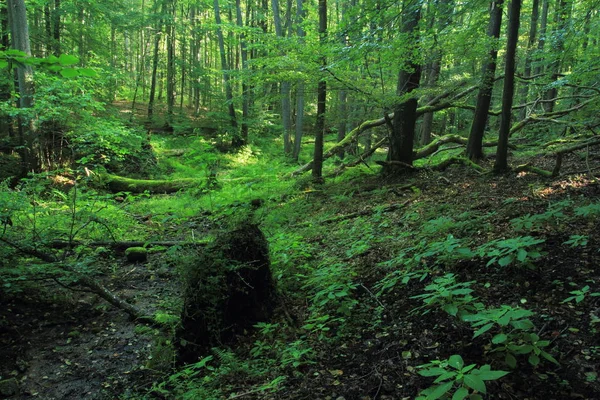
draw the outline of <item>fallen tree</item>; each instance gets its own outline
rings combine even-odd
[[[98,182],[106,186],[112,193],[126,192],[139,194],[140,193],[148,192],[152,194],[165,194],[178,192],[183,189],[194,188],[199,188],[206,185],[206,179],[189,178],[185,178],[170,180],[151,180],[135,179],[109,174],[100,174]]]

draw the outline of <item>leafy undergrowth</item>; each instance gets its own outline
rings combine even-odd
[[[154,143],[159,165],[157,174],[184,177],[216,171],[213,190],[191,190],[173,195],[103,200],[124,227],[117,231],[119,239],[127,239],[191,241],[210,238],[215,231],[252,217],[269,239],[273,274],[280,294],[280,305],[272,320],[261,322],[231,347],[216,348],[191,365],[175,368],[172,335],[133,323],[85,294],[63,290],[54,307],[42,306],[61,286],[4,299],[0,322],[3,351],[10,356],[0,370],[3,379],[12,375],[20,382],[24,399],[37,394],[38,398],[214,399],[235,398],[276,399],[377,399],[450,398],[533,399],[598,398],[600,387],[596,369],[600,362],[600,288],[598,227],[600,185],[584,173],[546,180],[532,174],[484,175],[463,167],[452,167],[443,172],[424,171],[391,179],[385,178],[362,166],[317,186],[302,178],[296,181],[283,178],[294,166],[268,159],[259,146],[220,158],[212,153],[208,144],[189,137],[178,143]],[[177,279],[180,267],[195,260],[182,246],[156,250],[145,264],[126,264],[121,253],[94,253],[94,274],[116,292],[176,329],[180,303]],[[577,171],[578,161],[574,156],[563,162],[564,171]],[[255,212],[248,211],[251,200],[260,198],[262,206]],[[172,150],[191,147],[187,154]]]

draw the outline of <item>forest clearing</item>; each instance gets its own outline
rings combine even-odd
[[[247,1],[129,0],[125,1],[9,0],[0,7],[0,105],[0,399],[78,400],[220,399],[425,400],[448,399],[600,399],[600,215],[599,62],[600,14],[595,2],[570,0],[452,1]]]

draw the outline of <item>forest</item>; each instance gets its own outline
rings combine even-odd
[[[211,399],[431,400],[442,399],[600,399],[600,0],[8,0],[0,2],[0,399],[90,400]]]

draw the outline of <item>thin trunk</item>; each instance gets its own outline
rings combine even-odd
[[[147,115],[149,120],[152,120],[153,115],[158,77],[157,77],[160,49],[160,45],[162,33],[162,18],[158,20],[158,25],[156,29],[152,65],[151,81],[149,98],[148,105]],[[165,11],[165,5],[163,1],[161,15],[164,15]]]
[[[52,41],[53,47],[53,52],[57,57],[61,52],[61,17],[60,19],[61,11],[61,0],[54,0],[54,9],[52,15],[52,21],[53,43]]]
[[[512,0],[510,8],[506,55],[505,60],[505,71],[503,92],[501,121],[497,151],[494,167],[494,172],[502,172],[508,169],[508,143],[510,128],[512,120],[512,108],[514,92],[515,76],[515,63],[520,21],[521,0]]]
[[[549,10],[549,0],[542,0],[542,11],[540,21],[540,32],[537,49],[538,49],[538,54],[542,54],[544,49],[547,38],[547,21]],[[534,71],[534,75],[538,75],[543,72],[544,69],[539,59],[538,64]]]
[[[570,12],[571,3],[565,0],[557,0],[555,14],[556,27],[554,33],[553,47],[552,52],[553,58],[552,62],[548,67],[548,73],[551,73],[550,79],[554,82],[558,79],[561,71],[561,59],[563,55],[566,32],[567,26],[566,26]],[[555,99],[558,95],[558,87],[554,84],[544,95],[545,102],[544,107],[545,112],[550,113],[554,110],[555,103]]]
[[[231,126],[233,130],[232,147],[239,147],[245,144],[243,140],[239,135],[237,131],[237,122],[235,109],[233,101],[233,93],[230,78],[229,68],[227,62],[227,55],[225,51],[224,37],[221,26],[221,20],[219,6],[219,0],[214,0],[214,5],[215,19],[217,26],[217,32],[221,63],[221,68],[223,72],[223,78],[225,86],[226,96],[226,100],[228,104],[228,109]]]
[[[293,160],[298,162],[299,155],[300,153],[304,127],[304,93],[305,87],[304,82],[299,81],[296,87],[296,120],[294,144],[293,155]],[[303,0],[296,0],[296,15],[297,33],[299,44],[303,46],[305,33],[302,27],[305,17],[303,6]]]
[[[291,132],[291,101],[290,97],[291,89],[291,85],[289,81],[283,81],[280,83],[281,105],[281,113],[283,128],[283,132],[284,152],[289,155],[292,151]],[[279,0],[271,0],[272,9],[274,18],[274,24],[276,36],[281,39],[284,35],[280,14]]]
[[[172,126],[176,92],[175,83],[176,76],[175,65],[175,25],[174,21],[176,16],[176,7],[175,0],[169,0],[167,21],[166,28],[167,62],[166,85],[167,113],[165,124],[165,128],[171,128]]]
[[[539,17],[539,0],[533,0],[530,27],[528,41],[527,52],[526,56],[523,76],[527,78],[531,76],[532,68],[532,55],[537,38],[537,25]],[[529,91],[529,82],[524,82],[520,95],[521,100],[523,104],[527,103]],[[520,118],[521,120],[527,117],[527,108],[523,107],[521,111]]]
[[[248,66],[248,58],[246,40],[245,34],[243,32],[244,27],[240,0],[236,0],[236,17],[238,25],[242,31],[240,35],[240,40],[242,68],[242,113],[241,136],[244,143],[248,143],[248,137],[249,99],[249,89],[246,81],[247,77],[246,77]]]
[[[493,41],[492,48],[489,53],[487,61],[482,70],[482,80],[480,89],[478,95],[476,108],[467,146],[467,156],[472,160],[481,160],[484,156],[482,144],[493,92],[494,80],[497,63],[497,55],[498,51],[497,44],[497,40],[500,36],[503,0],[492,0],[490,7],[490,19],[487,34],[489,38]]]
[[[325,121],[326,103],[327,87],[325,78],[322,76],[318,83],[317,94],[317,114],[315,126],[315,142],[313,159],[314,163],[312,170],[312,178],[317,182],[322,182],[323,155],[324,141]],[[324,47],[327,39],[327,0],[318,0],[319,27],[320,45]],[[323,56],[321,60],[321,65],[325,68],[327,60]]]

